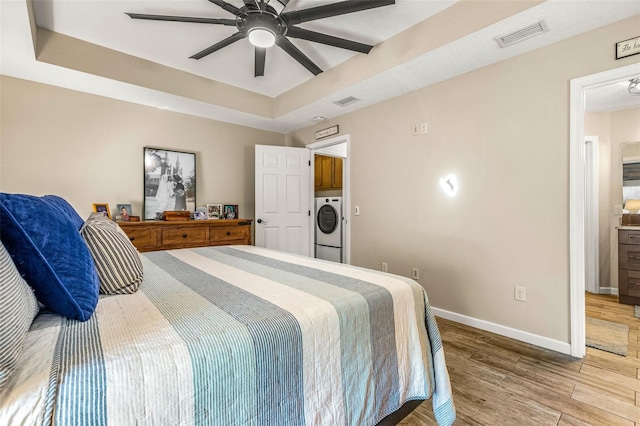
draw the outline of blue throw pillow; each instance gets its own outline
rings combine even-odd
[[[72,207],[61,198],[52,196],[38,197],[28,195],[0,193],[0,237],[20,273],[34,290],[37,299],[54,311],[69,318],[85,321],[89,319],[97,305],[99,289],[99,280],[92,257],[79,232],[82,221]]]
[[[81,229],[84,223],[84,221],[78,214],[75,210],[67,201],[62,198],[58,196],[52,195],[46,195],[41,198],[44,202],[49,204],[53,208],[57,208],[72,221],[72,223],[77,230]]]

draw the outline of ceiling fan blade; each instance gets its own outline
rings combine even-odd
[[[276,44],[291,56],[308,70],[315,75],[322,73],[323,71],[286,38],[281,36],[276,38]]]
[[[189,57],[195,59],[200,59],[233,43],[246,37],[246,35],[238,32],[227,38]]]
[[[266,57],[266,48],[256,47],[255,48],[255,55],[254,76],[256,77],[260,76],[264,76],[265,63]]]
[[[266,3],[262,0],[243,0],[245,6],[250,10],[264,10],[266,7]]]
[[[240,9],[222,0],[207,0],[215,4],[227,11],[239,17],[243,17],[247,15],[246,14]]]
[[[349,0],[306,9],[288,12],[281,15],[289,25],[294,25],[305,22],[345,14],[361,11],[384,6],[395,4],[395,0]]]
[[[320,33],[296,27],[289,27],[286,35],[290,37],[297,38],[319,43],[350,50],[367,54],[373,47],[373,46],[357,42]]]
[[[124,12],[133,19],[153,20],[162,21],[167,21],[184,22],[195,23],[218,24],[222,25],[235,26],[236,24],[235,20],[231,19],[204,18],[192,17],[171,16],[161,15],[155,15],[132,13]]]

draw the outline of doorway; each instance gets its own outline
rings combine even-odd
[[[342,158],[342,183],[341,187],[342,207],[342,263],[350,264],[351,260],[350,241],[351,241],[350,218],[350,207],[351,203],[350,184],[350,135],[343,135],[314,143],[305,146],[311,151],[311,176],[315,176],[315,160],[316,155],[321,155],[338,158]],[[309,190],[313,200],[316,192],[314,182],[312,178]],[[315,240],[315,219],[312,228],[312,236],[311,240],[313,245]],[[313,246],[311,250],[315,250]],[[333,192],[334,195],[338,194]]]
[[[576,357],[583,358],[586,352],[585,343],[585,318],[586,242],[587,242],[585,209],[587,196],[586,191],[585,134],[584,128],[585,120],[585,101],[587,90],[620,82],[636,77],[640,72],[640,64],[632,64],[627,66],[571,80],[570,85],[570,213],[569,221],[570,271],[570,318],[571,324],[570,339],[571,355]]]

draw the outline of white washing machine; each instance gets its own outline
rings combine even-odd
[[[321,259],[333,261],[342,263],[342,197],[319,197],[315,199],[316,215],[315,225],[316,229],[315,236],[315,257]]]

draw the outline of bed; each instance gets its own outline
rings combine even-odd
[[[85,320],[69,319],[42,306],[25,336],[24,348],[7,383],[0,389],[0,424],[63,425],[374,425],[409,401],[431,399],[435,416],[441,425],[453,424],[455,411],[439,332],[424,289],[410,278],[250,246],[227,246],[152,252],[139,255],[145,276],[134,293],[101,295],[91,316]]]

